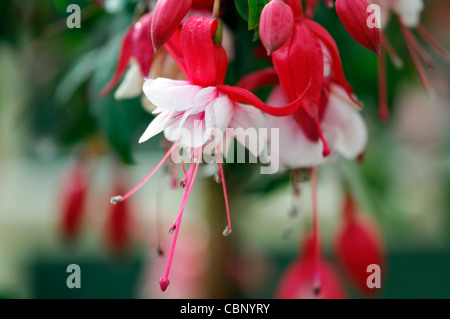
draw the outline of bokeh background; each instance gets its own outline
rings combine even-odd
[[[273,298],[282,273],[299,254],[299,243],[312,224],[309,182],[302,185],[301,214],[293,220],[289,217],[292,195],[288,172],[270,176],[259,176],[259,164],[225,165],[234,230],[230,237],[224,238],[221,233],[226,223],[221,187],[213,181],[208,167],[203,166],[186,209],[171,275],[171,285],[164,295],[159,290],[158,281],[167,260],[156,253],[159,246],[164,252],[172,241],[167,231],[176,215],[182,192],[170,188],[170,175],[161,170],[130,200],[126,214],[120,221],[126,225],[122,233],[114,232],[112,207],[108,202],[119,186],[128,190],[144,177],[161,158],[164,144],[160,136],[140,145],[137,140],[153,117],[142,107],[140,98],[118,101],[111,95],[101,99],[99,93],[114,71],[119,45],[124,32],[145,7],[145,1],[131,0],[79,1],[49,0],[2,0],[0,7],[0,298]],[[436,66],[427,71],[436,94],[430,97],[423,89],[395,20],[390,23],[387,33],[406,66],[397,71],[388,58],[388,82],[391,117],[388,123],[380,123],[377,107],[377,71],[375,55],[356,44],[344,29],[333,10],[328,10],[321,4],[315,17],[334,37],[339,47],[346,75],[365,107],[362,113],[369,127],[370,139],[363,163],[340,161],[319,169],[319,196],[320,224],[324,256],[341,271],[334,255],[334,239],[340,224],[344,187],[349,187],[364,214],[376,221],[383,235],[387,264],[382,271],[382,288],[373,298],[450,298],[450,74],[449,64],[427,46]],[[233,84],[243,75],[268,65],[267,61],[252,56],[257,44],[232,5],[227,5],[224,20],[234,36],[234,60],[229,69],[227,82]],[[69,239],[62,226],[64,191],[71,168],[80,161],[88,173],[88,183],[81,222],[75,235]],[[427,0],[422,22],[445,48],[450,48],[450,3],[446,0]],[[68,29],[66,8],[71,3],[79,4],[82,9],[81,29]],[[82,289],[71,289],[66,287],[67,265],[80,264]],[[342,275],[342,283],[350,297],[363,298],[348,283]],[[289,225],[292,231],[290,236],[282,236]],[[261,90],[260,97],[267,96],[267,91]]]

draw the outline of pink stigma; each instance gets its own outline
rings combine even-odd
[[[162,292],[165,292],[170,283],[170,280],[166,279],[168,278],[163,277],[162,278],[161,277],[159,281],[160,287]]]

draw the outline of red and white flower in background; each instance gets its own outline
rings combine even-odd
[[[278,286],[275,297],[279,299],[342,299],[347,298],[345,291],[335,271],[331,265],[321,258],[317,266],[314,256],[314,240],[308,235],[304,240],[301,257],[290,265],[284,274]],[[320,287],[315,287],[317,273],[320,273],[321,281]]]
[[[378,266],[383,270],[386,263],[384,249],[380,232],[376,224],[372,221],[362,216],[359,211],[354,199],[347,195],[343,207],[343,223],[336,237],[335,245],[335,249],[338,259],[351,281],[360,292],[370,295],[376,293],[378,289],[371,289],[367,284],[367,279],[369,275],[367,270],[370,265],[374,265]]]

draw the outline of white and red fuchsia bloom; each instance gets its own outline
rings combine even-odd
[[[276,293],[275,297],[279,299],[343,299],[347,297],[338,276],[332,266],[321,259],[319,265],[315,265],[314,252],[314,239],[310,236],[306,236],[303,245],[302,254],[300,258],[292,263],[286,271],[281,280]],[[310,288],[315,285],[317,267],[321,275],[321,286],[315,288],[318,290],[314,291]]]
[[[123,75],[133,61],[136,63],[142,78],[148,77],[154,56],[154,50],[150,40],[150,32],[152,20],[152,11],[143,16],[135,23],[134,23],[126,33],[122,41],[119,53],[116,70],[112,78],[102,91],[100,95],[104,96],[110,93],[114,87],[118,84]],[[129,75],[129,77],[136,78],[133,76]]]
[[[268,69],[254,73],[243,79],[238,85],[253,90],[263,85],[280,83],[278,87],[274,90],[269,100],[269,104],[282,105],[297,98],[299,93],[304,92],[306,87],[310,87],[301,103],[301,107],[290,116],[275,118],[267,115],[267,125],[280,129],[280,164],[285,167],[295,169],[311,167],[311,178],[313,198],[313,206],[314,276],[314,290],[319,292],[321,284],[322,262],[319,251],[319,238],[316,171],[315,167],[338,155],[353,159],[363,152],[367,141],[367,132],[363,119],[358,113],[359,105],[345,79],[337,46],[327,31],[318,24],[304,16],[300,1],[286,0],[286,4],[291,8],[294,18],[294,25],[292,33],[284,45],[272,54],[274,70]],[[269,141],[269,143],[278,143],[278,141]]]
[[[126,70],[127,72],[123,80],[114,95],[116,99],[134,98],[142,94],[142,84],[144,79],[149,78],[153,78],[159,75],[168,76],[175,78],[183,77],[178,68],[174,69],[173,65],[175,64],[170,56],[163,50],[158,50],[171,36],[175,32],[186,15],[199,15],[208,14],[209,10],[213,7],[214,0],[163,1],[159,1],[154,11],[145,14],[129,28],[123,38],[120,49],[115,72],[109,82],[102,91],[101,95],[105,96],[111,92],[118,84]],[[157,46],[153,46],[153,42],[156,42]],[[167,39],[161,39],[161,37],[167,37]]]
[[[192,158],[192,162],[181,183],[185,188],[179,214],[169,232],[174,233],[174,238],[166,271],[160,281],[161,290],[166,290],[170,282],[168,278],[177,238],[185,205],[190,194],[198,171],[203,150],[207,143],[218,143],[223,138],[224,129],[231,127],[261,127],[265,119],[257,108],[274,116],[286,116],[297,110],[309,87],[305,87],[305,93],[301,94],[291,103],[282,107],[273,107],[264,103],[250,92],[242,88],[223,85],[228,63],[226,54],[222,46],[214,44],[213,38],[218,28],[218,20],[201,17],[191,17],[184,22],[181,32],[177,30],[165,44],[165,48],[172,56],[189,81],[177,81],[160,78],[153,80],[147,80],[144,86],[144,92],[149,99],[158,108],[155,112],[159,114],[151,123],[139,141],[143,142],[164,130],[166,138],[175,142],[160,162],[140,184],[123,196],[112,197],[111,202],[115,204],[127,199],[145,183],[164,162],[170,155],[173,149],[179,145],[188,149],[188,157]],[[226,188],[221,161],[222,149],[216,147],[216,153],[220,178],[222,182],[227,211],[228,225],[223,233],[226,237],[231,231],[231,225],[228,207]],[[191,133],[187,139],[182,133],[182,129]],[[212,135],[218,132],[222,132],[222,136]],[[190,161],[187,157],[184,162]],[[258,151],[263,150],[258,146]],[[242,103],[250,104],[254,107]]]

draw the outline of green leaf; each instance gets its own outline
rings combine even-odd
[[[248,21],[249,17],[249,13],[248,0],[235,0],[235,4],[237,11],[242,18],[246,21]]]
[[[260,16],[262,11],[264,7],[269,1],[270,0],[248,0],[249,10],[249,21],[248,19],[249,25],[248,27],[250,31],[251,30],[259,26]]]

